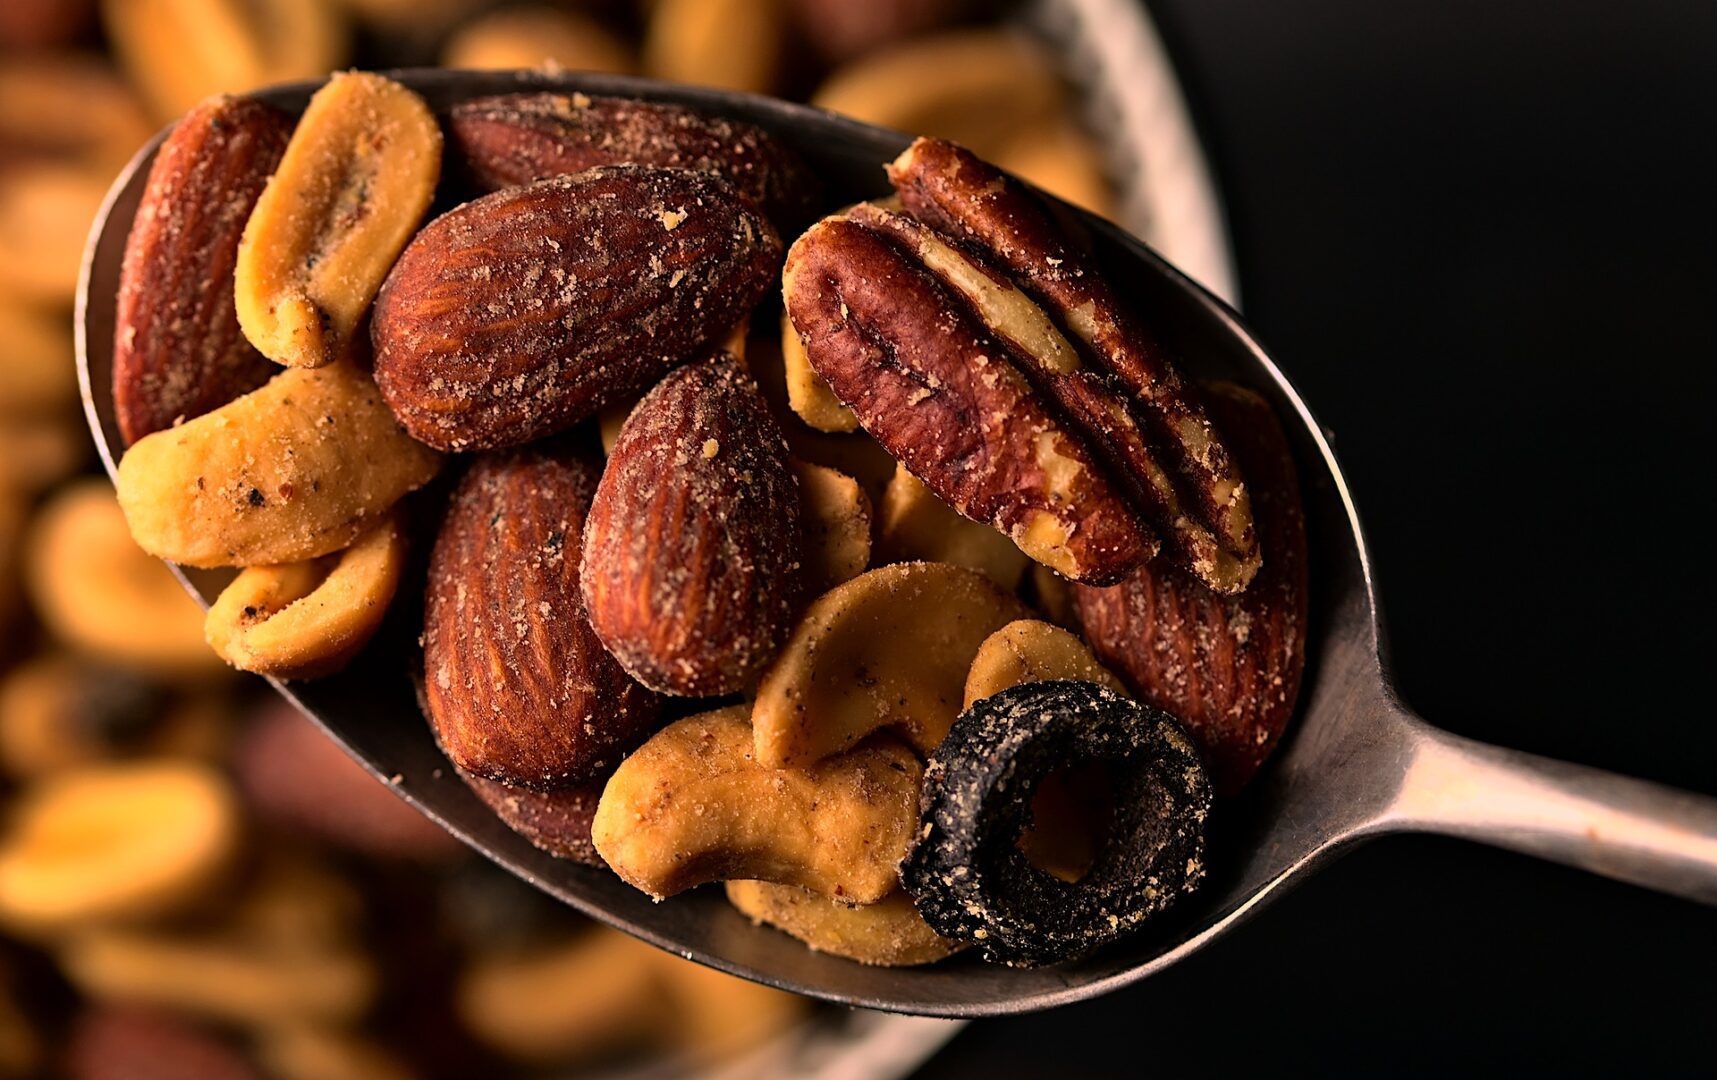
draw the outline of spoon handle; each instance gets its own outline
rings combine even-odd
[[[1387,827],[1461,836],[1717,906],[1717,798],[1477,742],[1418,724],[1420,735],[1401,787],[1387,815]]]

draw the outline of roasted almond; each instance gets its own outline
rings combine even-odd
[[[659,701],[628,676],[590,629],[579,585],[581,537],[601,466],[593,453],[564,444],[486,456],[475,461],[453,494],[429,566],[424,637],[425,707],[439,743],[456,766],[479,777],[545,790],[601,776],[653,730]]]
[[[461,772],[460,776],[472,790],[503,822],[538,848],[558,857],[600,867],[606,865],[597,854],[591,838],[591,825],[603,787],[602,780],[542,791],[504,783]]]
[[[720,353],[673,372],[633,408],[614,446],[592,504],[584,538],[581,585],[592,628],[620,664],[644,685],[679,696],[713,696],[741,690],[776,651],[790,627],[800,560],[800,495],[783,436],[752,379],[732,356]]]
[[[203,414],[261,385],[277,370],[244,338],[234,307],[234,272],[241,236],[257,200],[286,147],[293,125],[285,114],[255,101],[223,97],[207,100],[184,117],[158,150],[128,237],[118,290],[113,349],[113,388],[117,420],[126,443]]]
[[[408,431],[431,446],[464,451],[525,443],[582,421],[608,402],[647,389],[669,370],[709,349],[744,319],[766,290],[779,265],[781,246],[773,228],[722,181],[705,173],[640,166],[611,166],[494,193],[457,208],[423,228],[399,259],[378,297],[372,327],[378,384]]]
[[[634,164],[688,169],[714,174],[729,183],[738,194],[781,225],[803,218],[816,194],[813,178],[795,155],[761,128],[669,103],[571,93],[542,92],[501,95],[461,103],[451,111],[450,138],[480,183],[493,190],[573,174],[598,165]]]
[[[1144,700],[1176,716],[1199,745],[1218,792],[1231,792],[1246,784],[1274,748],[1292,716],[1305,662],[1308,596],[1306,535],[1292,456],[1279,421],[1262,397],[1232,385],[1212,385],[1207,403],[1252,485],[1264,566],[1245,592],[1231,597],[1215,593],[1187,571],[1156,559],[1118,586],[1101,590],[1075,584],[1072,591],[1077,617],[1097,658],[1124,678]]]

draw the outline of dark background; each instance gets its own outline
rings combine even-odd
[[[1402,694],[1431,721],[1473,737],[1717,794],[1710,525],[1717,356],[1711,333],[1717,268],[1717,5],[1701,0],[1153,0],[1151,5],[1197,113],[1232,220],[1247,318],[1330,428],[1371,535]],[[1393,837],[1357,851],[1204,952],[1131,990],[1047,1014],[975,1023],[922,1073],[927,1077],[1418,1073],[1711,1074],[1717,1066],[1717,912],[1627,886],[1450,840]]]

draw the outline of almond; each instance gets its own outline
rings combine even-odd
[[[580,540],[600,467],[593,454],[565,444],[480,457],[456,488],[430,560],[425,617],[425,707],[436,736],[454,765],[479,777],[545,790],[600,776],[653,730],[659,704],[654,696],[633,682],[601,645],[587,622],[579,586]]]
[[[597,781],[543,791],[502,783],[462,772],[460,776],[478,797],[508,826],[538,848],[554,856],[600,867],[606,865],[597,854],[591,838],[591,825],[603,787],[603,782]]]
[[[1121,675],[1144,700],[1176,716],[1198,742],[1219,794],[1242,788],[1274,748],[1292,716],[1305,662],[1308,596],[1306,534],[1292,457],[1280,423],[1264,399],[1237,386],[1211,386],[1206,402],[1250,482],[1263,561],[1261,570],[1244,594],[1224,597],[1201,583],[1190,571],[1156,559],[1120,585],[1105,590],[1073,585],[1074,609],[1097,659]]]
[[[581,580],[592,627],[607,648],[638,681],[663,692],[689,696],[712,696],[737,691],[768,661],[788,633],[800,552],[800,495],[783,436],[754,382],[734,357],[720,353],[671,373],[632,410],[611,453],[586,525]]]
[[[722,181],[705,173],[639,166],[613,166],[500,191],[458,207],[421,230],[394,267],[377,300],[372,327],[377,382],[407,431],[430,446],[460,450],[494,448],[532,441],[592,416],[605,403],[646,389],[672,368],[706,351],[744,319],[766,290],[780,264],[781,246],[773,228]]]
[[[599,165],[635,164],[689,169],[713,174],[728,182],[740,196],[782,225],[804,217],[816,192],[811,176],[795,155],[761,128],[668,103],[613,97],[545,92],[498,95],[456,105],[449,124],[451,140],[481,184],[494,190],[577,173]]]

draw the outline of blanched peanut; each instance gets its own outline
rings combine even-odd
[[[59,490],[38,514],[28,539],[24,573],[38,614],[59,640],[104,660],[159,676],[201,678],[222,670],[201,639],[202,613],[169,570],[140,550],[128,534],[125,519],[110,487],[103,481],[91,479]]]
[[[878,517],[877,557],[882,562],[924,561],[948,563],[979,571],[1007,590],[1016,589],[1030,560],[1008,536],[987,525],[967,519],[936,497],[924,483],[899,464],[882,497]]]
[[[285,679],[311,679],[340,669],[367,644],[381,625],[397,588],[406,553],[406,541],[396,516],[383,520],[343,552],[320,559],[280,565],[247,568],[223,590],[205,619],[205,636],[215,652],[235,668]]]
[[[948,564],[908,563],[869,571],[828,592],[811,604],[759,685],[752,713],[757,761],[770,768],[802,767],[845,749],[879,728],[893,727],[923,754],[935,750],[959,712],[966,673],[982,641],[1002,626],[1027,614],[1022,604],[977,572]]]
[[[837,398],[826,382],[811,366],[804,345],[785,312],[781,320],[781,353],[787,398],[794,413],[809,426],[820,431],[832,433],[850,433],[859,429],[856,415]]]
[[[1064,629],[1038,620],[1024,619],[1007,624],[984,641],[974,658],[965,683],[963,708],[970,708],[974,703],[1015,685],[1058,679],[1072,679],[1094,682],[1125,697],[1132,697],[1124,685],[1097,661],[1089,648],[1075,635]]]
[[[240,244],[235,271],[234,298],[241,329],[257,350],[280,364],[296,367],[318,367],[347,356],[364,314],[433,198],[440,168],[441,130],[425,102],[412,91],[377,74],[338,73],[311,99],[274,174],[254,207]]]
[[[876,904],[853,907],[796,887],[755,881],[731,881],[726,884],[726,895],[734,907],[757,923],[772,925],[805,943],[810,949],[877,966],[911,966],[935,962],[967,946],[963,943],[938,936],[921,918],[905,890],[897,890]]]
[[[186,762],[154,762],[92,766],[56,775],[27,790],[0,840],[0,922],[21,933],[54,932],[120,918],[140,918],[167,913],[199,897],[227,867],[238,847],[238,820],[235,799],[225,780],[208,766]]]
[[[869,500],[857,481],[833,469],[801,461],[794,461],[802,503],[802,529],[805,535],[802,570],[808,595],[819,594],[862,573],[868,564],[871,550],[871,509]]]
[[[440,467],[442,456],[410,438],[400,428],[368,375],[347,362],[323,368],[286,370],[259,389],[201,417],[142,438],[127,451],[118,469],[119,500],[137,544],[158,557],[195,566],[261,566],[314,558],[345,547],[410,491],[427,482]]]
[[[638,63],[629,44],[587,15],[539,5],[504,9],[486,14],[460,26],[443,48],[441,65],[448,68],[488,70],[537,68],[550,63],[566,70],[634,74]]]
[[[654,736],[623,762],[605,787],[593,824],[592,837],[598,852],[623,880],[659,899],[712,880],[755,879],[802,886],[826,896],[858,903],[878,902],[897,887],[897,866],[916,827],[922,767],[910,750],[894,739],[881,739],[802,769],[775,770],[758,763],[744,705],[682,719]]]

